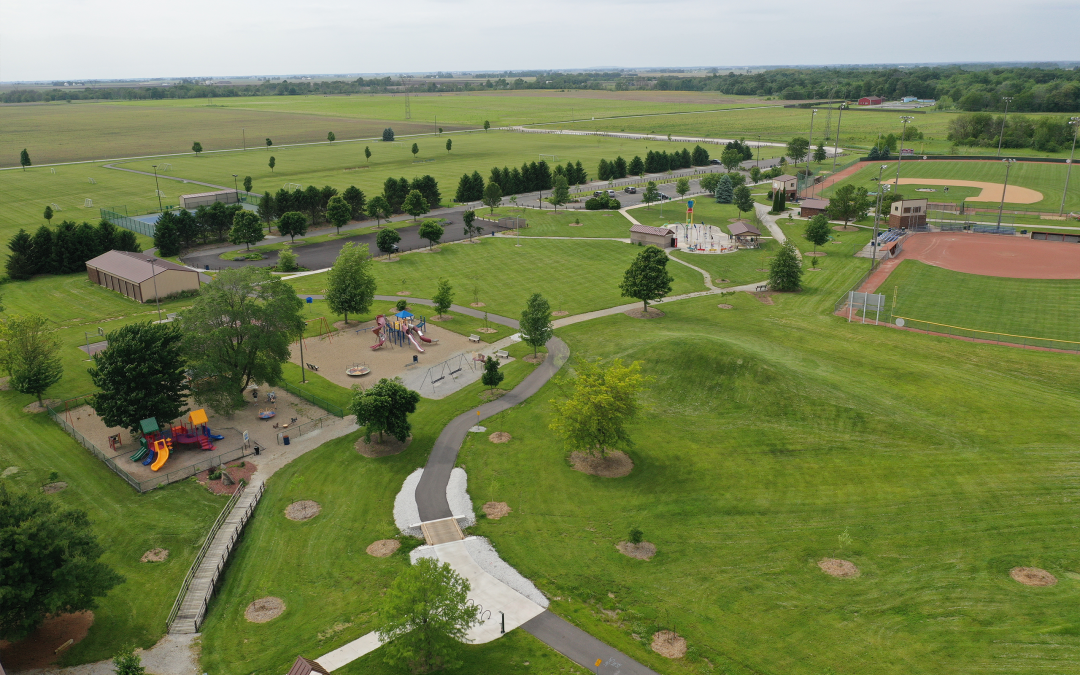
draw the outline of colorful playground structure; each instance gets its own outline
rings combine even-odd
[[[162,430],[154,417],[140,421],[142,436],[139,440],[139,448],[129,459],[134,462],[141,462],[145,466],[149,466],[153,471],[157,471],[166,463],[175,444],[186,445],[197,445],[204,451],[216,450],[212,440],[222,440],[225,436],[213,434],[208,424],[208,418],[204,409],[190,412],[186,423],[182,422]]]
[[[665,225],[674,232],[678,248],[691,252],[702,253],[723,253],[736,251],[738,247],[732,239],[718,227],[696,223],[677,223]]]
[[[407,342],[412,344],[421,354],[425,351],[419,342],[433,343],[432,339],[425,336],[426,320],[423,316],[417,317],[406,310],[402,310],[389,319],[381,314],[376,317],[376,326],[371,330],[379,342],[371,346],[372,350],[381,348],[388,342],[397,346],[405,346]]]

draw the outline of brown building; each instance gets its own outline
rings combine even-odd
[[[824,214],[829,205],[829,199],[808,198],[803,200],[800,204],[800,215],[803,217],[811,217],[820,214]]]
[[[198,271],[164,260],[151,258],[141,253],[127,252],[112,250],[86,262],[89,280],[140,302],[152,301],[157,297],[164,297],[187,290],[198,290],[202,280]]]
[[[741,246],[752,248],[759,248],[761,233],[753,225],[741,220],[737,220],[729,225],[729,229],[732,239]]]
[[[183,195],[179,196],[180,208],[191,210],[203,206],[209,206],[216,202],[223,202],[227,204],[234,204],[239,202],[237,191],[222,190],[218,191]]]
[[[630,229],[630,238],[632,244],[653,245],[663,248],[671,248],[676,247],[676,243],[673,230],[666,228],[642,225],[633,225]]]
[[[794,176],[785,174],[776,177],[772,179],[772,189],[774,192],[778,190],[784,190],[788,197],[793,198],[795,195],[797,187],[797,178]]]
[[[902,228],[921,227],[926,225],[928,199],[898,200],[892,204],[888,220],[889,228]]]

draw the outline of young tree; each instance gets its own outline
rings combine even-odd
[[[412,153],[415,161],[416,155],[418,154],[419,150],[418,144],[415,141],[412,145],[411,150]]]
[[[438,245],[444,233],[444,229],[436,220],[430,219],[421,222],[418,231],[420,237],[429,241],[429,251],[433,245]]]
[[[837,189],[830,201],[827,211],[829,217],[835,220],[843,220],[846,226],[851,219],[857,220],[865,217],[872,205],[866,189],[861,187],[857,188],[850,183],[843,185]]]
[[[9,241],[7,245],[11,253],[7,259],[5,267],[9,277],[14,280],[26,280],[31,278],[38,269],[37,256],[34,250],[34,239],[24,229],[20,229]]]
[[[450,153],[450,152],[452,148],[452,139],[448,138],[446,141],[445,147],[447,152]]]
[[[671,283],[675,280],[666,269],[668,258],[665,252],[655,246],[649,246],[640,252],[625,273],[620,288],[623,297],[632,297],[643,301],[644,311],[648,313],[648,301],[658,301],[671,292]]]
[[[265,237],[258,215],[254,212],[246,210],[240,210],[233,216],[233,224],[229,234],[230,242],[234,244],[245,244],[247,249],[250,250],[250,245],[262,241]]]
[[[386,253],[389,259],[390,255],[397,247],[398,241],[400,243],[401,237],[397,230],[392,228],[388,228],[379,232],[376,238],[376,245],[380,252]]]
[[[272,172],[273,174],[276,164],[276,160],[274,156],[270,156],[269,160],[268,165]]]
[[[734,171],[739,165],[743,161],[742,154],[739,150],[733,147],[727,147],[721,154],[720,160],[722,164],[728,172]]]
[[[257,207],[257,214],[267,223],[268,231],[273,220],[276,209],[276,204],[273,196],[268,190],[262,197]]]
[[[451,306],[453,302],[453,290],[448,280],[444,278],[440,278],[438,282],[436,293],[432,299],[438,316],[442,318],[444,314]]]
[[[251,176],[245,176],[242,184],[244,185],[245,191],[250,193],[252,189],[253,185],[253,181]]]
[[[44,210],[43,216],[47,223],[51,224],[51,220],[54,216],[54,212],[50,205],[47,205]]]
[[[475,210],[468,210],[463,213],[464,233],[472,239],[477,234],[482,234],[484,228],[473,225],[476,218]]]
[[[555,177],[552,191],[548,198],[549,203],[554,204],[556,212],[560,205],[565,205],[570,200],[568,181],[565,175],[559,175]]]
[[[403,444],[411,434],[411,425],[407,416],[414,413],[420,398],[417,392],[407,389],[397,377],[392,380],[384,378],[366,390],[355,392],[350,406],[358,425],[364,428],[366,441],[370,443],[372,434],[378,433],[380,443],[384,443],[384,434],[389,434]]]
[[[490,181],[484,189],[483,194],[482,203],[490,207],[490,212],[493,213],[493,209],[501,203],[502,197],[502,191],[499,185]]]
[[[417,217],[426,213],[430,210],[427,201],[419,190],[410,190],[402,205],[402,210],[406,213],[412,216],[414,221]]]
[[[166,257],[178,255],[181,248],[181,240],[173,213],[168,211],[161,214],[155,225],[155,230],[153,242],[159,256]]]
[[[230,414],[246,405],[243,392],[252,383],[278,384],[282,377],[282,364],[290,358],[290,343],[301,335],[305,324],[302,315],[303,304],[291,286],[261,267],[222,269],[213,280],[203,286],[192,307],[180,314],[184,351],[189,363],[195,401],[221,414]]]
[[[818,162],[824,162],[827,158],[827,153],[823,145],[819,144],[815,150],[813,154],[813,161]]]
[[[752,212],[754,209],[754,203],[751,192],[749,187],[743,185],[735,189],[733,202],[739,211],[739,218],[743,212]]]
[[[265,145],[268,151],[273,144],[272,140],[270,138],[266,138],[265,141]]]
[[[519,323],[523,341],[534,348],[534,357],[538,349],[549,341],[553,334],[552,316],[549,302],[537,292],[530,296],[522,313]]]
[[[382,609],[378,614],[377,629],[387,663],[409,668],[415,673],[424,673],[443,668],[455,668],[461,664],[456,655],[469,629],[480,623],[479,606],[468,602],[467,595],[471,588],[469,582],[457,574],[450,565],[431,558],[420,558],[415,565],[405,568],[388,590]]]
[[[485,132],[489,130],[491,125],[490,124],[488,120],[485,120],[483,124],[483,129],[484,127]]]
[[[9,488],[10,480],[0,481],[0,546],[3,574],[0,578],[0,640],[19,641],[32,633],[48,616],[77,612],[96,608],[96,601],[125,580],[99,559],[105,550],[93,533],[91,521],[85,511],[66,508],[61,501],[37,492],[24,492]]]
[[[328,143],[332,144],[333,141],[336,140],[336,135],[331,131],[327,133],[327,137]]]
[[[489,355],[484,363],[484,371],[482,375],[482,384],[493,390],[504,380],[505,374],[499,370],[499,361]]]
[[[390,217],[390,207],[389,203],[382,194],[373,197],[367,204],[367,216],[377,219],[377,227],[381,226],[381,219]]]
[[[719,179],[715,191],[715,198],[717,203],[728,204],[732,203],[734,196],[734,191],[730,177],[726,174]]]
[[[31,166],[31,160],[27,149],[24,148],[20,154],[20,164],[24,172],[26,167]]]
[[[642,200],[647,204],[647,208],[651,208],[651,204],[659,200],[660,196],[656,183],[650,180],[647,184],[642,196]]]
[[[803,272],[795,247],[790,241],[786,241],[770,262],[769,279],[769,289],[783,292],[798,291],[801,287],[801,276]]]
[[[180,416],[184,410],[189,390],[186,374],[186,362],[182,353],[182,336],[175,323],[157,324],[144,322],[127,325],[108,334],[108,347],[93,356],[94,365],[88,370],[92,381],[99,391],[92,399],[93,409],[107,426],[125,428],[134,433],[138,431],[140,420],[151,416],[161,420],[172,420]]]
[[[752,166],[749,171],[751,182],[756,184],[761,181],[762,175],[761,169],[757,166]]]
[[[116,675],[145,675],[145,669],[142,665],[141,658],[131,647],[126,647],[114,656],[113,662]]]
[[[637,361],[626,367],[620,359],[614,359],[606,368],[599,360],[579,362],[576,366],[576,376],[573,381],[573,393],[564,401],[552,400],[554,414],[549,428],[573,449],[603,456],[607,451],[633,444],[625,425],[638,413],[640,406],[638,399],[646,380],[640,373],[641,363]]]
[[[796,164],[806,157],[809,149],[809,140],[801,137],[794,137],[787,145],[787,154],[792,160]]]
[[[685,177],[683,177],[676,180],[676,190],[677,194],[681,197],[685,196],[689,191],[690,188],[689,179]]]
[[[828,242],[830,235],[830,228],[828,218],[825,214],[817,214],[810,219],[805,228],[804,235],[806,239],[812,243],[814,252],[816,255],[816,247],[824,244]]]
[[[55,334],[50,330],[48,318],[35,315],[11,316],[0,327],[0,335],[6,343],[3,360],[10,377],[10,386],[20,393],[35,395],[41,406],[43,392],[61,380],[63,373],[62,359],[59,355],[60,344]]]
[[[343,196],[335,195],[328,200],[326,210],[326,215],[329,220],[335,227],[338,234],[340,234],[340,228],[348,223],[352,217],[352,208]]]
[[[370,311],[376,288],[376,283],[367,244],[357,246],[352,242],[348,242],[342,247],[334,264],[328,274],[328,284],[326,292],[326,299],[330,310],[336,314],[343,314],[348,325],[348,313],[361,314]]]
[[[390,142],[394,141],[395,136],[394,132],[392,128],[385,128],[382,133],[382,142]]]
[[[301,212],[291,211],[282,215],[278,222],[278,234],[289,236],[294,243],[296,235],[302,236],[306,234],[308,226],[307,218]]]
[[[296,253],[289,249],[284,249],[279,252],[276,267],[276,271],[281,272],[294,272],[298,270],[298,257]]]
[[[369,146],[365,146],[364,155],[365,153],[365,158],[368,163],[370,163],[370,158],[372,154]]]
[[[192,150],[197,156],[204,150],[200,142],[197,141],[193,143]]]

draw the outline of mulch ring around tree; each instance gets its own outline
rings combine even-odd
[[[356,442],[355,447],[356,451],[362,455],[369,458],[380,458],[400,454],[411,444],[413,437],[409,435],[404,442],[399,441],[391,435],[384,435],[382,443],[380,443],[377,434],[373,434],[369,444],[362,435]]]
[[[290,504],[285,510],[285,517],[290,520],[300,522],[309,520],[317,516],[321,511],[321,506],[316,502],[312,500],[302,500]]]
[[[476,329],[477,332],[487,334],[491,334],[499,332],[497,329],[486,327],[481,327]]]
[[[820,569],[830,576],[841,578],[854,578],[860,576],[860,572],[856,565],[850,561],[839,559],[825,558],[817,563]]]
[[[749,294],[762,303],[766,305],[771,305],[775,304],[771,296],[775,293],[771,291],[765,291],[761,292],[752,292]]]
[[[56,651],[70,639],[75,645],[84,639],[94,621],[94,613],[89,611],[65,614],[46,619],[42,625],[25,639],[16,643],[0,640],[0,648],[4,656],[3,664],[7,672],[15,672],[46,667],[58,660],[65,650]]]
[[[861,228],[851,225],[835,225],[831,227],[833,230],[843,232],[850,232],[857,231]]]
[[[196,474],[196,480],[214,494],[218,495],[227,494],[234,494],[239,488],[240,481],[250,482],[251,477],[258,468],[255,464],[247,460],[240,460],[221,467],[214,467]],[[218,478],[210,481],[210,474],[219,471],[223,474]]]
[[[60,401],[55,399],[43,399],[42,404],[40,407],[37,401],[32,402],[24,407],[22,411],[29,413],[41,413],[47,410],[48,406],[60,403]]]
[[[63,481],[59,481],[43,485],[41,489],[44,494],[53,494],[62,491],[68,487],[68,483]]]
[[[145,552],[141,557],[140,561],[145,563],[150,562],[164,562],[169,557],[169,550],[161,548],[155,548]]]
[[[734,309],[734,306],[730,304],[722,303],[717,305],[718,308],[723,309]]]
[[[632,318],[643,319],[649,319],[660,318],[666,316],[664,312],[651,307],[650,306],[647,313],[642,309],[634,309],[625,311],[624,314]]]
[[[479,396],[483,401],[488,402],[496,400],[500,398],[508,392],[506,390],[495,388],[497,389],[486,389],[479,393]]]
[[[667,658],[672,659],[681,658],[686,655],[687,647],[686,639],[671,631],[665,630],[661,630],[654,635],[651,647],[653,651]]]
[[[823,257],[827,255],[827,253],[823,251],[813,251],[809,252],[804,252],[802,255],[812,257]]]
[[[547,353],[539,353],[535,354],[530,354],[523,357],[523,360],[529,363],[535,364],[539,364],[543,362],[547,357]]]
[[[486,304],[482,302],[474,302],[469,304],[471,307],[478,308],[486,306]]]
[[[496,444],[505,443],[510,441],[512,437],[508,432],[495,432],[489,435],[489,441]]]
[[[499,519],[508,515],[512,510],[506,502],[486,502],[482,508],[487,518],[495,520]]]
[[[569,226],[572,227],[581,227],[585,225],[582,223],[570,223]]]
[[[376,540],[366,548],[366,553],[374,557],[383,558],[390,556],[400,548],[400,542],[395,539]]]
[[[588,474],[601,477],[623,477],[629,475],[633,468],[633,463],[630,457],[622,451],[613,450],[602,456],[595,453],[585,453],[578,451],[572,452],[569,459],[573,469]]]
[[[552,316],[565,316],[569,315],[569,312],[564,310],[558,310],[551,312]]]
[[[623,555],[640,560],[649,560],[655,555],[657,551],[656,547],[653,543],[644,541],[636,544],[630,542],[622,541],[615,546]]]
[[[1029,586],[1041,587],[1052,586],[1057,583],[1057,579],[1054,575],[1043,569],[1034,567],[1014,567],[1010,572],[1010,576],[1016,581],[1022,584]]]
[[[396,293],[396,295],[403,296],[407,296],[411,295],[411,291],[401,291]]]
[[[277,597],[269,596],[256,600],[247,606],[245,613],[245,617],[247,621],[254,623],[266,623],[280,616],[286,609],[284,601]]]

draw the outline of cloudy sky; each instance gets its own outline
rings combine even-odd
[[[661,3],[638,0],[552,0],[537,3],[482,0],[411,0],[401,3],[360,0],[190,0],[180,3],[121,0],[0,0],[0,81],[28,80],[348,73],[661,66],[889,63],[1080,60],[1075,30],[1080,23],[1080,3],[1075,0],[910,0],[906,2],[792,1],[669,0]]]

